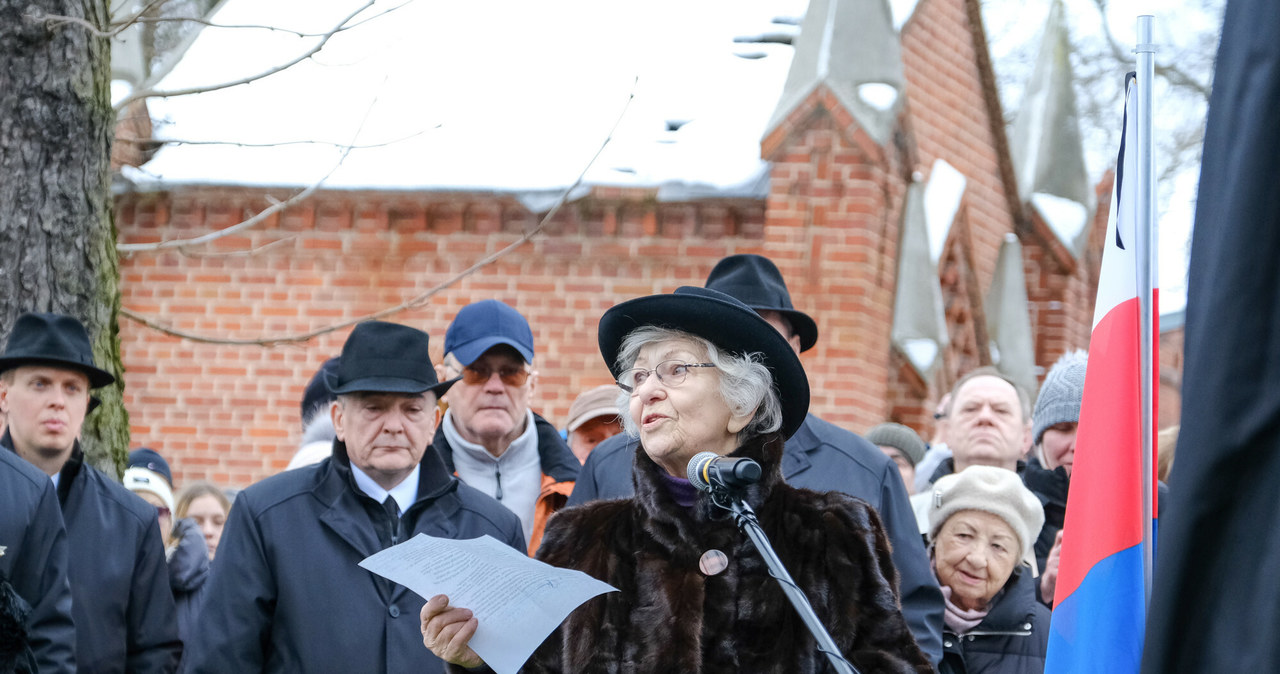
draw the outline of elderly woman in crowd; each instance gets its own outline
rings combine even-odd
[[[703,451],[756,460],[764,470],[762,479],[742,491],[779,555],[845,657],[865,672],[932,672],[900,613],[888,543],[877,516],[865,502],[837,493],[816,493],[784,485],[779,469],[785,439],[799,427],[808,409],[809,385],[795,353],[775,329],[739,301],[712,290],[684,287],[671,294],[639,298],[615,306],[602,317],[598,334],[602,355],[619,382],[626,431],[640,439],[633,466],[634,498],[593,503],[563,511],[550,520],[537,557],[551,564],[580,570],[617,588],[580,606],[541,646],[524,668],[528,672],[710,672],[797,673],[830,671],[828,662],[752,545],[738,532],[729,513],[719,510],[684,478],[690,458]],[[483,664],[468,643],[478,624],[466,608],[449,606],[445,596],[431,598],[421,613],[424,644],[445,661],[470,667]]]
[[[1015,471],[986,466],[972,466],[961,472],[942,478],[935,484],[929,516],[930,554],[945,600],[942,673],[1030,673],[1043,671],[1048,643],[1049,610],[1036,600],[1034,543],[1045,519],[1039,500],[1024,486]]]

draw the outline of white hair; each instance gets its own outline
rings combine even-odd
[[[760,353],[735,354],[722,351],[707,339],[684,331],[654,326],[642,326],[630,332],[623,340],[616,362],[620,372],[632,369],[641,349],[648,344],[672,340],[685,340],[701,346],[705,352],[706,361],[715,364],[720,377],[719,390],[722,399],[735,417],[754,413],[752,419],[737,435],[739,444],[753,437],[776,431],[782,426],[782,410],[780,398],[773,384],[773,378]],[[629,414],[621,414],[624,430],[631,437],[638,437],[639,429]],[[618,399],[619,409],[628,409],[631,393],[620,391]]]

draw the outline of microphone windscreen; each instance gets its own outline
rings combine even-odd
[[[692,457],[687,466],[687,477],[694,487],[700,491],[709,491],[712,487],[703,473],[707,465],[718,456],[712,452],[701,452]]]

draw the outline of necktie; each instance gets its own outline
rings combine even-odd
[[[389,545],[393,546],[399,543],[403,535],[400,511],[398,504],[392,496],[388,495],[382,506],[387,515],[389,526]]]

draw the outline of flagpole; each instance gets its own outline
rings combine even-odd
[[[1153,90],[1155,46],[1153,42],[1152,15],[1142,15],[1137,18],[1137,82],[1138,104],[1137,129],[1137,177],[1136,264],[1138,299],[1140,315],[1139,332],[1141,363],[1141,435],[1142,461],[1144,605],[1149,606],[1152,592],[1153,566],[1153,515],[1152,511],[1153,477],[1153,392],[1152,388],[1154,368],[1153,349],[1153,259],[1155,228],[1155,167],[1153,147]]]

